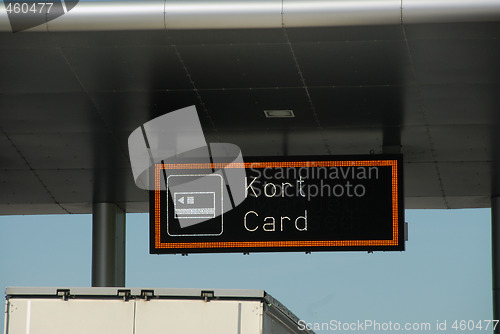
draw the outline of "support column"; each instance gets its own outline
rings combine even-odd
[[[492,227],[491,231],[492,237],[492,285],[493,307],[493,320],[500,320],[500,197],[493,197],[491,201],[492,213],[491,211],[492,221]],[[498,326],[494,333],[500,333],[500,326]]]
[[[125,287],[125,213],[113,203],[94,203],[93,208],[92,231],[92,287]]]

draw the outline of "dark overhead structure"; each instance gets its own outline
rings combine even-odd
[[[404,153],[406,208],[470,208],[491,207],[491,199],[500,195],[500,139],[500,2],[496,0],[412,0],[360,1],[336,0],[202,1],[160,0],[128,2],[81,2],[65,15],[23,32],[12,33],[5,6],[0,9],[0,214],[19,214],[92,213],[94,208],[95,217],[120,216],[124,212],[148,212],[148,194],[135,186],[128,156],[127,137],[135,128],[159,115],[195,104],[208,142],[228,142],[240,146],[244,157],[261,156],[326,155]],[[293,110],[293,118],[267,118],[264,110]],[[115,237],[111,234],[108,238],[97,235],[95,251]],[[109,219],[111,231],[125,223]],[[109,278],[96,279],[95,285],[108,285]]]
[[[207,141],[234,143],[242,148],[243,156],[367,154],[403,149],[405,162],[406,208],[457,208],[490,207],[490,198],[500,192],[500,182],[495,174],[500,156],[497,128],[500,123],[500,3],[496,1],[393,0],[387,1],[311,1],[284,0],[226,2],[161,0],[129,2],[81,2],[65,15],[28,31],[12,33],[4,6],[0,6],[0,129],[0,213],[8,214],[91,213],[93,202],[114,202],[125,212],[147,212],[148,195],[134,185],[128,157],[127,138],[131,131],[156,116],[193,104],[197,106]],[[271,109],[293,109],[294,118],[266,118],[263,111]]]

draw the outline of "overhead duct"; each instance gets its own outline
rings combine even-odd
[[[164,0],[153,1],[108,1],[104,2],[96,1],[80,1],[71,11],[60,17],[47,23],[49,31],[61,31],[114,30],[161,30],[165,28],[164,21]]]
[[[229,0],[209,1],[197,0],[193,1],[177,0],[166,0],[165,5],[165,21],[167,29],[220,29],[255,28],[282,28],[282,0],[269,0],[251,1],[245,0],[233,1]]]
[[[206,0],[153,0],[140,2],[128,1],[80,1],[71,11],[43,25],[31,29],[28,31],[80,31],[113,30],[214,29],[315,27],[402,24],[494,21],[500,19],[500,1],[496,0],[259,0],[220,0],[216,1]],[[0,7],[0,31],[11,31],[5,5]]]
[[[496,0],[402,0],[403,23],[408,24],[433,23],[471,22],[499,21],[500,17],[500,1]]]
[[[401,24],[401,0],[313,0],[309,1],[305,0],[285,0],[283,3],[283,22],[285,27],[337,26],[375,25],[388,24]]]

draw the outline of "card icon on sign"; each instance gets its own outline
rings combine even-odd
[[[223,232],[223,179],[221,175],[217,173],[211,174],[173,175],[167,176],[167,186],[170,195],[167,201],[167,234],[170,236],[182,237],[193,236],[220,236]]]
[[[215,214],[216,210],[215,205],[215,192],[176,192],[174,195],[174,218],[192,219],[203,218],[208,219],[215,218]]]

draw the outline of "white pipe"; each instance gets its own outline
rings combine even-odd
[[[144,1],[139,1],[102,2],[86,1],[81,1],[71,10],[67,13],[47,23],[49,31],[88,31],[103,30],[107,31],[114,30],[161,30],[165,29],[164,16],[164,0],[154,0]]]
[[[309,0],[285,0],[283,3],[283,21],[285,27],[338,26],[373,25],[388,24],[401,24],[401,0]]]
[[[429,23],[469,22],[494,21],[500,20],[500,0],[402,0],[403,22],[408,24]]]
[[[146,1],[80,1],[72,10],[56,19],[30,30],[35,31],[148,30],[179,29],[203,29],[276,28],[342,26],[398,24],[498,21],[500,17],[500,0],[235,0],[150,0]],[[0,31],[11,31],[5,5],[0,5]]]
[[[226,0],[224,1],[205,1],[197,0],[193,1],[179,0],[167,0],[165,4],[165,18],[167,29],[227,29],[250,28],[282,28],[282,0],[272,0],[250,1],[241,0],[237,1]]]

